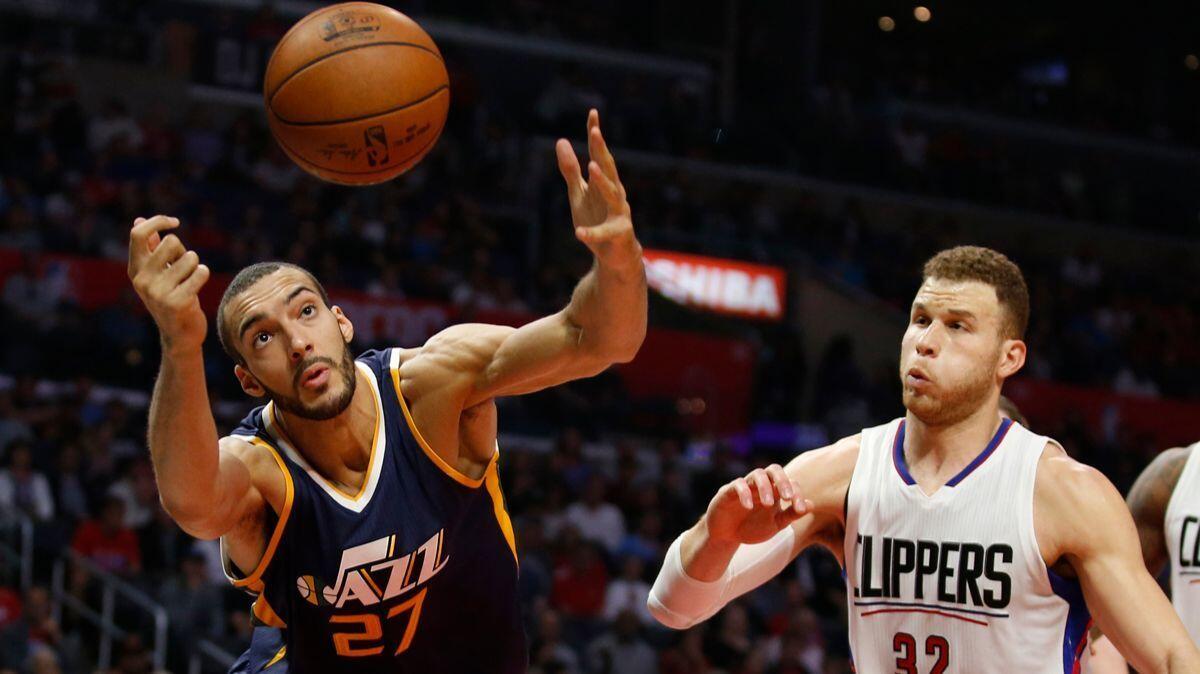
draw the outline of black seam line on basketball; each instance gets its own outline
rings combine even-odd
[[[325,167],[309,160],[305,159],[289,145],[276,137],[277,142],[293,155],[293,157],[319,170],[344,175],[367,175],[381,172],[387,168],[368,171],[344,171]],[[431,145],[437,141],[444,130],[444,125],[431,140],[416,151],[404,159],[395,163],[404,163],[419,155],[423,152]]]
[[[289,81],[303,71],[329,58],[351,51],[364,48],[378,46],[410,46],[428,52],[444,64],[442,57],[435,51],[416,43],[397,41],[385,41],[351,46],[321,56],[299,67],[280,82],[267,98],[267,104],[271,105],[279,90]]]
[[[365,115],[349,118],[324,121],[301,122],[288,120],[282,117],[276,112],[272,110],[277,122],[290,126],[298,127],[325,126],[362,121],[400,111],[418,105],[431,99],[441,92],[450,88],[446,85],[440,85],[439,87],[420,98],[399,106]]]

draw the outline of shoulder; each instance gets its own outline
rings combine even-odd
[[[276,449],[269,447],[265,441],[256,441],[248,436],[230,435],[219,439],[218,444],[222,460],[233,460],[245,467],[251,486],[278,512],[285,500],[290,480],[283,458]]]
[[[1034,492],[1034,525],[1039,544],[1048,563],[1052,562],[1067,553],[1082,554],[1108,547],[1133,530],[1133,523],[1124,501],[1114,485],[1097,469],[1072,459],[1055,442],[1048,442],[1039,462]]]
[[[476,376],[492,361],[492,357],[501,343],[515,331],[513,327],[478,323],[465,323],[451,326],[435,334],[418,348],[398,348],[394,350],[401,386],[406,397],[419,396],[431,389],[443,390],[458,380],[465,384],[474,381]]]
[[[1044,502],[1062,508],[1074,506],[1086,509],[1097,505],[1097,499],[1122,501],[1114,486],[1099,470],[1073,459],[1055,442],[1048,440],[1039,460],[1035,488],[1035,501]]]
[[[1138,481],[1151,480],[1157,483],[1168,486],[1173,490],[1180,478],[1192,451],[1192,447],[1175,447],[1164,451],[1157,455],[1139,476]]]

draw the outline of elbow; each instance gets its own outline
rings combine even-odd
[[[211,507],[197,507],[180,499],[167,497],[160,494],[160,501],[164,510],[183,531],[192,537],[202,540],[214,540],[220,538],[229,528],[217,519]]]
[[[691,628],[696,624],[696,620],[690,620],[679,614],[674,612],[667,608],[652,594],[647,601],[647,609],[657,622],[670,629],[682,631]]]

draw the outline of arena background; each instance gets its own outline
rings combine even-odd
[[[259,89],[266,60],[285,28],[318,3],[245,0],[0,0],[0,461],[0,498],[5,520],[0,597],[0,672],[219,672],[248,641],[248,599],[222,582],[216,544],[188,539],[161,511],[144,442],[146,405],[158,360],[156,331],[125,278],[126,235],[134,217],[162,212],[182,218],[181,236],[216,273],[203,298],[210,310],[232,271],[253,261],[284,258],[313,268],[358,325],[356,348],[416,344],[448,323],[476,319],[517,324],[561,307],[590,261],[574,238],[551,144],[558,135],[581,141],[587,108],[597,107],[626,184],[653,285],[650,335],[639,358],[593,379],[501,404],[502,477],[519,540],[522,594],[534,672],[830,674],[849,671],[842,580],[832,557],[808,552],[773,582],[684,634],[658,629],[643,606],[666,543],[698,517],[718,485],[756,465],[777,461],[902,414],[896,371],[898,341],[923,259],[948,244],[996,246],[1024,267],[1033,297],[1029,363],[1006,388],[1037,431],[1057,437],[1075,457],[1100,468],[1122,491],[1159,450],[1200,439],[1200,33],[1200,4],[1167,2],[1151,8],[1107,3],[958,2],[689,0],[418,0],[393,4],[428,29],[448,59],[453,97],[447,132],[416,171],[379,187],[350,189],[317,182],[290,164],[267,134]],[[208,375],[223,432],[250,407],[213,335],[207,342]]]

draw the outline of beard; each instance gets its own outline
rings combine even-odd
[[[349,405],[356,390],[357,380],[353,356],[347,344],[340,362],[336,363],[328,357],[313,357],[302,362],[296,369],[293,381],[293,389],[298,394],[291,396],[266,388],[267,396],[276,406],[294,416],[308,420],[322,421],[334,418],[343,412]],[[304,371],[315,364],[326,364],[341,377],[343,385],[341,390],[336,396],[329,400],[310,405],[303,403],[299,397],[300,379]]]
[[[971,369],[966,380],[952,389],[935,389],[936,396],[927,394],[919,395],[902,384],[905,376],[901,372],[903,405],[918,419],[929,426],[945,426],[957,423],[969,417],[983,405],[991,394],[995,383],[995,373],[988,368],[980,366]]]

